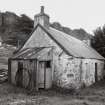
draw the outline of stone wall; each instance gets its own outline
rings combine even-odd
[[[59,59],[58,57],[58,61],[56,58],[54,62],[55,62],[54,65],[54,80],[55,78],[54,82],[58,85],[56,86],[59,86],[63,88],[73,88],[77,89],[85,86],[89,86],[94,83],[95,83],[95,63],[97,63],[97,75],[98,81],[103,78],[104,74],[103,76],[104,72],[104,62],[99,60],[89,59],[82,59],[70,57],[62,55]]]
[[[82,62],[83,62],[82,65],[82,83],[86,85],[87,86],[91,85],[91,84],[95,83],[95,63],[97,63],[97,77],[98,75],[97,79],[99,80],[103,78],[104,74],[104,61],[92,59],[83,59]]]
[[[54,66],[54,79],[55,85],[56,83],[58,87],[59,86],[63,88],[76,88],[76,89],[80,87],[81,77],[81,69],[82,65],[81,64],[81,60],[76,58],[74,58],[71,56],[69,56],[64,53],[61,55],[62,56],[57,59],[59,60],[55,59],[53,60],[55,60],[54,63],[55,61]]]

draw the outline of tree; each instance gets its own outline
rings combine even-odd
[[[18,47],[23,45],[27,39],[28,39],[33,28],[33,20],[29,18],[29,17],[24,14],[22,14],[21,17],[19,17],[13,25],[12,23],[10,27],[10,25],[2,27],[5,29],[3,32],[2,32],[4,36],[4,42],[8,44],[15,45],[13,46],[18,46]],[[1,29],[0,32],[2,31]]]
[[[16,28],[17,26],[18,30],[27,34],[28,34],[32,31],[34,22],[33,21],[33,20],[29,18],[29,17],[24,14],[23,13],[17,23]]]
[[[91,43],[92,47],[96,49],[101,55],[105,57],[105,26],[104,24],[103,28],[99,27],[94,31],[94,35],[92,39],[91,38]]]
[[[29,37],[30,36],[25,33],[21,32],[11,32],[11,33],[5,41],[5,43],[16,46],[16,47],[20,47],[23,46],[23,45]]]

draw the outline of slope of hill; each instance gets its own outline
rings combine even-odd
[[[4,13],[0,13],[0,35],[2,38],[4,42],[5,43],[10,44],[16,46],[20,45],[21,46],[23,45],[25,41],[29,38],[30,34],[31,30],[32,32],[34,22],[33,21],[32,19],[24,14],[23,14],[20,16],[19,16],[14,13],[10,12],[6,12]],[[55,22],[51,24],[50,25],[50,26],[64,32],[77,38],[81,40],[88,39],[92,38],[90,37],[92,36],[83,29],[77,29],[71,30],[70,28],[62,26],[60,23],[56,22]]]
[[[0,35],[2,38],[4,42],[4,43],[11,44],[16,46],[19,40],[20,44],[20,45],[24,43],[25,39],[26,41],[28,37],[30,32],[32,31],[33,25],[33,20],[31,19],[27,16],[23,14],[20,16],[18,16],[14,13],[10,12],[6,12],[4,13],[0,13]]]
[[[78,29],[75,29],[73,30],[67,27],[62,26],[60,23],[56,22],[55,22],[51,24],[52,27],[64,32],[68,34],[77,38],[77,39],[84,40],[91,39],[92,37],[92,35],[88,33],[83,29],[82,28]]]

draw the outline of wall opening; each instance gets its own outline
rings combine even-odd
[[[97,69],[97,63],[95,63],[95,82],[99,81],[98,80]]]
[[[46,68],[51,68],[51,61],[46,61]]]
[[[15,76],[16,84],[17,86],[22,87],[23,74],[23,63],[22,62],[18,62],[18,69],[16,73],[16,78]]]
[[[51,87],[52,80],[52,76],[51,65],[51,61],[40,61],[39,63],[38,76],[38,81],[39,89],[47,89]]]

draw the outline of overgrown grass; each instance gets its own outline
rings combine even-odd
[[[102,93],[105,93],[105,89],[101,90],[103,89],[98,88],[98,90],[94,88],[89,87],[86,89],[82,89],[84,90],[80,91],[80,95],[79,93],[78,96],[76,94],[72,94],[73,91],[71,90],[67,90],[57,87],[53,87],[53,89],[47,90],[39,90],[39,92],[35,92],[35,90],[32,94],[27,90],[19,87],[13,86],[13,85],[6,82],[7,83],[0,84],[0,105],[104,105],[105,99],[104,100],[105,94]],[[93,94],[93,90],[95,91],[94,92],[95,94]],[[97,94],[99,92],[100,90],[100,94]],[[88,95],[87,92],[90,92]],[[90,89],[94,89],[92,90]]]

